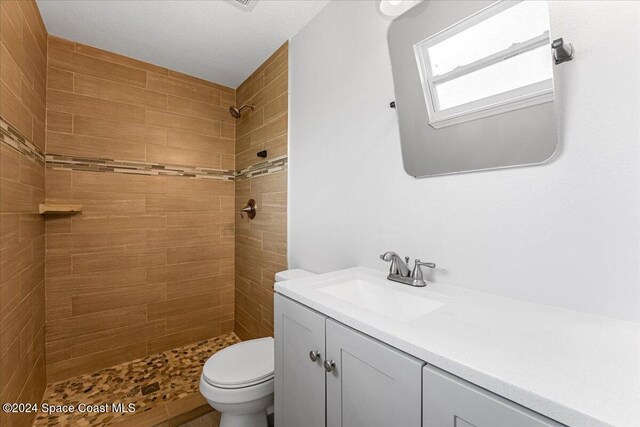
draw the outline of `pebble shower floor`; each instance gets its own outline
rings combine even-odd
[[[52,426],[71,427],[75,426],[114,425],[125,423],[134,416],[138,421],[134,425],[155,425],[155,422],[146,423],[139,415],[182,399],[191,398],[196,404],[204,402],[199,393],[198,384],[203,365],[212,354],[224,348],[240,341],[236,335],[232,333],[156,354],[48,385],[42,401],[50,405],[71,405],[76,406],[81,403],[88,405],[99,405],[117,403],[137,405],[135,412],[98,412],[51,414],[38,414],[33,426]]]

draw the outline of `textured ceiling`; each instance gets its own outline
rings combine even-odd
[[[252,0],[249,9],[232,0],[182,1],[125,1],[107,0],[63,1],[37,0],[38,5],[49,33],[58,36],[131,57],[235,88],[275,50],[298,31],[327,4],[329,0]]]

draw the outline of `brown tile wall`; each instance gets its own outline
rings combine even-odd
[[[44,233],[44,220],[37,214],[38,204],[44,202],[44,165],[0,142],[0,402],[39,402],[46,385],[45,356]],[[47,49],[46,30],[34,1],[11,1],[1,0],[0,5],[0,115],[27,140],[44,150],[46,59]],[[0,412],[0,426],[30,425],[34,414],[8,414]]]
[[[49,381],[59,380],[232,331],[234,326],[234,182],[178,176],[149,176],[107,172],[52,169],[46,169],[46,202],[83,204],[83,213],[72,216],[48,217],[46,224],[46,331],[47,373]],[[153,65],[55,37],[49,37],[48,65],[46,153],[226,169],[234,169],[234,149],[235,123],[226,110],[236,100],[234,90]]]
[[[273,293],[274,273],[287,268],[287,216],[287,170],[279,172],[236,181],[236,204],[238,208],[244,206],[249,198],[255,199],[258,207],[257,215],[254,220],[242,219],[236,214],[235,293],[235,332],[242,339],[247,339],[273,335]],[[241,170],[265,160],[256,156],[257,152],[266,149],[269,155],[266,160],[287,155],[288,71],[288,44],[285,43],[243,83],[237,88],[236,103],[240,105],[246,102],[253,102],[256,106],[255,112],[245,109],[242,118],[236,123],[236,169]]]

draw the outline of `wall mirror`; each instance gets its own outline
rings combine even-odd
[[[549,15],[547,1],[467,1],[425,0],[395,19],[389,26],[388,39],[395,90],[395,106],[398,117],[404,167],[408,174],[415,177],[423,177],[538,164],[548,161],[554,154],[558,141],[554,110],[553,57],[549,35]]]

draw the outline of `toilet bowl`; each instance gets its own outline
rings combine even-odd
[[[212,355],[204,365],[199,387],[202,395],[212,407],[221,413],[220,427],[268,427],[267,412],[272,408],[274,400],[274,340],[270,337],[241,342],[228,347]],[[276,273],[275,278],[276,282],[295,279],[314,275],[314,273],[299,269],[293,269]]]
[[[268,337],[241,342],[228,347],[212,355],[204,366],[200,381],[200,392],[210,405],[222,414],[220,423],[220,427],[267,427],[267,408],[273,405],[274,383],[274,338]]]

